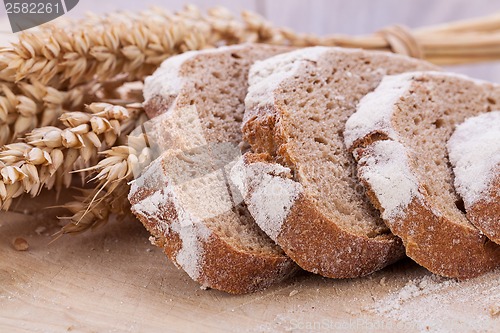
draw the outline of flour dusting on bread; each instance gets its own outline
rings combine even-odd
[[[294,75],[296,71],[300,68],[301,62],[308,61],[315,62],[323,53],[327,52],[329,48],[325,47],[313,47],[290,52],[277,57],[273,57],[262,61],[257,61],[251,68],[249,75],[249,89],[245,101],[246,108],[260,107],[274,104],[274,91],[285,79]]]
[[[356,138],[360,138],[370,134],[377,130],[384,129],[387,136],[392,139],[397,139],[397,133],[392,129],[391,122],[391,118],[394,106],[397,102],[402,94],[409,89],[413,73],[405,73],[397,76],[385,76],[374,92],[366,95],[362,98],[357,107],[357,111],[347,120],[344,135],[344,141],[347,148],[351,148]],[[372,124],[377,124],[376,128]]]
[[[408,206],[416,197],[420,197],[418,185],[418,181],[411,169],[405,147],[398,142],[390,140],[382,140],[374,143],[363,151],[362,147],[354,152],[359,160],[359,173],[362,179],[365,179],[370,185],[377,198],[382,209],[382,218],[392,220],[397,217],[403,217]]]
[[[138,191],[153,190],[152,194],[146,196],[142,199],[133,204],[132,209],[136,214],[140,214],[149,219],[154,219],[156,227],[161,234],[160,237],[167,237],[172,231],[179,237],[181,242],[180,247],[176,255],[176,264],[186,271],[191,278],[198,279],[200,272],[200,264],[203,259],[203,253],[202,242],[207,240],[212,232],[202,223],[201,218],[212,213],[199,208],[193,211],[189,199],[192,195],[192,187],[186,187],[184,183],[177,187],[167,180],[163,170],[161,158],[149,167],[146,173],[137,181],[132,183],[131,193],[135,193]],[[164,220],[164,214],[168,214],[166,206],[167,203],[171,204],[177,213],[172,218],[170,224]],[[215,205],[217,208],[221,205]]]
[[[494,177],[500,175],[500,111],[494,111],[475,117],[469,118],[462,124],[458,125],[454,133],[449,140],[447,145],[450,161],[454,167],[455,179],[455,187],[457,191],[463,199],[466,207],[472,206],[479,200],[484,200],[488,201],[488,189],[490,184]]]
[[[244,158],[241,158],[232,169],[231,174],[231,178],[246,200],[248,208],[257,223],[271,239],[276,240],[281,230],[282,226],[292,207],[295,201],[303,190],[301,185],[291,179],[290,169],[277,164],[264,163],[260,162],[249,164],[245,164]]]
[[[197,51],[190,51],[173,57],[171,57],[164,61],[154,74],[146,78],[143,91],[144,98],[146,101],[156,96],[162,96],[177,95],[182,87],[182,77],[178,74],[182,65],[187,60],[198,54]]]
[[[193,215],[191,211],[185,209],[184,203],[175,198],[176,191],[172,191],[172,202],[176,208],[178,217],[171,225],[171,228],[173,232],[177,233],[182,243],[180,248],[176,256],[176,263],[181,266],[191,278],[195,280],[199,278],[201,262],[202,262],[204,255],[203,243],[207,241],[212,232],[207,228],[200,219]]]
[[[384,79],[380,88],[370,94],[375,95],[364,99],[363,112],[356,114],[347,122],[346,135],[352,138],[345,143],[354,145],[358,162],[358,176],[365,184],[373,204],[382,209],[389,209],[389,214],[384,211],[382,216],[392,232],[402,239],[408,256],[434,273],[444,276],[458,278],[472,278],[500,266],[500,254],[498,246],[489,241],[486,236],[495,241],[473,217],[458,195],[454,185],[454,176],[446,146],[456,127],[469,118],[488,113],[500,98],[500,85],[484,82],[453,74],[434,72],[415,72]],[[410,79],[410,87],[399,92],[400,96],[395,98],[392,105],[387,105],[381,116],[364,119],[365,123],[359,119],[364,114],[379,107],[378,101],[388,93],[384,83]],[[480,164],[489,163],[480,159],[485,157],[475,150],[484,148],[467,148],[465,154],[474,157],[472,162]],[[410,168],[405,169],[400,165],[393,168],[382,168],[377,166],[388,162],[398,164],[403,158],[407,159]],[[492,205],[487,205],[477,209],[481,212],[489,211],[498,220],[499,209]],[[466,176],[469,181],[485,182],[482,178],[474,179],[473,173]],[[389,149],[380,147],[397,144],[401,149]],[[412,194],[418,195],[421,199],[408,201]],[[398,214],[400,209],[404,210],[403,214]],[[407,188],[402,193],[397,190]],[[353,126],[354,122],[362,126]],[[461,148],[459,154],[465,152]]]

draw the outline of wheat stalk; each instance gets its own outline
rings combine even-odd
[[[51,126],[63,126],[59,119],[62,113],[72,110],[84,110],[84,105],[102,101],[109,101],[113,104],[128,104],[142,101],[142,83],[135,83],[134,89],[127,88],[128,83],[126,77],[122,76],[110,81],[100,82],[93,82],[89,84],[83,84],[66,91],[62,91],[42,84],[36,81],[32,84],[21,81],[17,83],[0,83],[0,146],[14,142],[28,132],[38,127]]]
[[[97,101],[91,98],[99,88],[107,86],[107,80],[112,82],[121,74],[126,73],[126,81],[141,79],[152,72],[163,60],[172,55],[193,49],[245,41],[268,42],[280,43],[278,39],[269,38],[278,35],[267,32],[260,21],[248,13],[244,15],[245,22],[237,21],[227,10],[220,8],[211,10],[205,17],[195,6],[189,6],[184,10],[174,15],[158,9],[137,14],[126,13],[109,15],[102,18],[90,17],[76,24],[47,25],[34,33],[25,33],[20,36],[18,43],[0,50],[0,77],[3,94],[0,98],[0,145],[13,142],[25,133],[39,126],[55,125],[59,116],[67,109],[79,109],[83,103]],[[81,86],[70,89],[77,84]]]
[[[125,107],[102,103],[94,103],[86,107],[88,112],[66,112],[59,119],[65,127],[64,129],[51,126],[35,129],[25,137],[25,142],[6,145],[0,149],[0,204],[3,209],[8,209],[13,199],[24,193],[28,193],[32,196],[38,195],[43,187],[50,189],[54,187],[59,191],[64,187],[70,187],[72,178],[71,172],[79,159],[84,164],[97,158],[99,151],[106,147],[112,147],[123,135],[122,130],[133,128],[138,117],[142,114],[142,110],[136,106],[130,106],[131,114]]]
[[[89,17],[68,27],[68,24],[48,24],[37,32],[21,34],[17,43],[0,50],[0,80],[7,82],[17,82],[21,80],[33,80],[59,88],[68,84],[72,86],[90,81],[96,78],[100,81],[109,80],[122,73],[127,73],[130,80],[139,80],[150,74],[169,56],[191,50],[249,41],[279,44],[289,44],[290,40],[285,37],[284,30],[275,29],[266,21],[259,16],[248,12],[242,14],[242,20],[238,20],[224,8],[211,9],[205,16],[194,6],[187,6],[184,11],[174,14],[157,9],[136,14],[125,13],[113,14],[101,18]]]
[[[107,222],[112,214],[123,218],[128,215],[131,215],[129,202],[127,198],[129,187],[125,183],[120,183],[121,185],[114,188],[113,192],[109,192],[103,190],[96,193],[95,190],[83,190],[82,196],[76,196],[74,201],[66,203],[63,207],[71,212],[72,216],[62,217],[58,218],[67,222],[62,228],[59,235],[71,233],[80,233],[92,228],[96,227]],[[92,198],[91,203],[89,202],[89,198]]]

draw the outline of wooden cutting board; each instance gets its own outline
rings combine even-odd
[[[150,245],[147,233],[134,218],[123,222],[111,222],[100,228],[82,235],[64,237],[50,244],[52,234],[60,228],[54,216],[63,212],[43,209],[54,203],[54,193],[49,192],[36,199],[25,198],[14,206],[15,212],[0,213],[0,332],[203,332],[207,331],[232,332],[281,332],[326,331],[353,332],[359,331],[410,332],[445,330],[476,331],[498,331],[500,324],[500,272],[495,272],[474,280],[461,283],[433,276],[409,260],[404,261],[368,277],[354,280],[334,280],[303,273],[287,282],[258,293],[240,296],[229,295],[215,290],[203,290],[184,273],[173,266],[160,250]],[[15,237],[23,237],[29,244],[29,251],[16,251],[11,244]],[[69,198],[69,193],[63,193],[62,197]]]

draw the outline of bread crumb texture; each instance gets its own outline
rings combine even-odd
[[[491,242],[470,216],[455,188],[455,178],[447,148],[447,144],[456,127],[469,118],[491,113],[500,97],[500,85],[472,79],[460,75],[430,71],[408,73],[385,77],[374,91],[363,98],[358,105],[358,110],[346,123],[345,144],[355,151],[354,157],[358,160],[358,176],[366,186],[371,201],[382,213],[382,217],[393,233],[402,239],[408,256],[434,273],[448,277],[471,278],[500,266],[500,254],[498,246]],[[484,147],[480,144],[474,147],[468,146],[458,152],[455,158],[465,164],[474,162],[476,170],[467,170],[466,179],[480,183],[472,185],[470,196],[477,197],[474,192],[481,192],[490,177],[491,163],[497,164],[498,152],[494,158],[489,155],[498,149],[499,140],[493,139],[499,135],[490,133],[483,127],[485,144],[491,147]],[[498,221],[498,208],[484,207],[483,211],[492,210]],[[469,129],[466,134],[469,141],[471,133]],[[471,158],[468,163],[461,160]],[[468,141],[466,145],[475,145]],[[489,121],[493,116],[487,115]],[[465,182],[459,180],[460,186]]]

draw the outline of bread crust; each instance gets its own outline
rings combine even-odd
[[[450,162],[453,168],[454,176],[454,183],[457,194],[461,196],[466,215],[470,222],[480,230],[495,243],[500,244],[500,111],[491,111],[474,117],[470,117],[456,127],[447,144],[447,148]],[[495,101],[491,97],[489,101]]]
[[[434,273],[442,276],[463,279],[473,278],[500,266],[500,247],[489,239],[481,232],[472,225],[459,224],[440,214],[437,205],[432,200],[426,189],[426,184],[418,181],[418,195],[414,196],[404,210],[404,215],[383,219],[394,234],[402,238],[408,256],[424,267]],[[410,162],[410,169],[418,180],[418,178],[411,166],[418,163],[408,147],[393,133],[394,129],[389,125],[392,121],[392,118],[368,124],[366,128],[373,128],[372,132],[367,132],[362,136],[353,138],[350,148],[358,162],[358,177],[367,190],[367,194],[374,205],[382,212],[384,211],[379,198],[373,189],[373,185],[367,178],[366,173],[368,168],[376,166],[377,154],[374,149],[377,143],[392,143],[404,145],[404,152]],[[479,212],[485,209],[492,209],[500,212],[497,199],[497,203],[487,207],[483,201],[477,208]],[[400,108],[393,106],[395,111]],[[420,73],[414,73],[419,78]],[[439,73],[432,73],[431,75],[439,75]],[[409,78],[414,74],[407,74]],[[367,161],[372,161],[370,166]]]
[[[196,281],[206,288],[212,288],[224,291],[231,294],[244,294],[264,289],[274,284],[285,280],[298,271],[298,267],[288,258],[284,256],[267,256],[244,252],[231,246],[227,242],[213,233],[207,240],[201,240],[204,254],[203,261],[199,268],[199,274]],[[166,234],[158,229],[158,223],[149,216],[135,212],[136,216],[153,237],[152,243],[163,250],[167,257],[171,259],[178,268],[182,269],[177,260],[177,255],[182,247],[182,241],[177,233],[173,232]],[[165,216],[175,216],[177,211],[166,201],[164,211]],[[140,194],[132,194],[129,198],[132,205],[139,203]],[[164,218],[165,223],[173,218]]]
[[[425,191],[421,184],[420,191],[424,198],[414,198],[406,209],[406,216],[393,220],[385,220],[394,234],[400,236],[405,246],[407,256],[432,272],[447,277],[465,279],[478,276],[497,267],[500,262],[500,248],[475,228],[457,224],[442,216],[436,215],[433,211],[433,206],[426,196]],[[363,164],[359,164],[359,178],[367,190],[367,194],[377,209],[384,211],[370,185],[363,174]],[[357,149],[356,154],[360,159],[372,153],[369,145],[366,149]]]
[[[399,72],[419,69],[423,70],[438,69],[425,62],[378,52],[368,52],[356,49],[321,48],[317,47],[304,49],[286,57],[276,57],[259,65],[254,65],[254,75],[250,77],[251,86],[246,101],[246,108],[243,126],[244,139],[249,142],[254,153],[267,153],[273,157],[273,163],[290,168],[294,174],[295,184],[301,185],[301,172],[303,160],[307,160],[306,155],[295,155],[294,138],[294,127],[299,128],[299,123],[290,123],[289,118],[292,114],[300,113],[300,108],[307,108],[309,100],[304,100],[303,106],[286,100],[289,96],[281,98],[280,93],[291,94],[297,87],[294,83],[303,84],[304,93],[314,92],[313,84],[323,87],[323,82],[327,85],[338,85],[359,84],[362,89],[366,89],[375,83],[366,78],[382,77],[385,73]],[[332,278],[351,278],[369,274],[404,257],[404,249],[400,240],[388,231],[373,230],[374,237],[350,230],[334,217],[328,216],[305,189],[295,201],[289,213],[279,225],[281,229],[276,242],[304,269]],[[331,90],[323,96],[333,102],[324,105],[324,112],[342,104],[348,97]],[[335,59],[338,63],[339,68],[317,67],[319,63],[324,63],[326,59]],[[327,77],[317,77],[316,69],[323,71]],[[353,96],[357,96],[361,91],[353,92]],[[250,197],[254,190],[248,189]],[[317,142],[315,137],[306,137]],[[251,197],[244,200],[249,204]],[[295,108],[290,112],[290,104]],[[339,131],[338,127],[331,131]],[[357,68],[363,69],[357,73]],[[322,162],[329,163],[329,159]],[[347,103],[344,107],[350,107]]]
[[[326,277],[337,278],[353,278],[367,275],[384,267],[402,258],[402,241],[393,235],[380,236],[375,239],[366,237],[358,236],[343,230],[317,210],[312,202],[302,193],[297,198],[282,225],[277,241],[285,252],[303,269]],[[256,154],[248,153],[243,156],[246,166],[259,162],[272,163],[272,159],[266,154]],[[258,189],[258,185],[247,190],[247,195],[252,196]],[[306,220],[308,225],[303,225]]]
[[[211,230],[210,235],[206,238],[196,235],[197,253],[183,243],[183,239],[175,229],[175,224],[181,223],[175,203],[166,194],[164,202],[155,202],[156,210],[153,214],[149,214],[138,208],[142,203],[159,191],[165,190],[168,186],[168,180],[165,176],[163,184],[153,177],[148,181],[147,169],[141,176],[142,180],[141,185],[133,183],[129,197],[132,207],[132,211],[152,235],[152,243],[161,248],[177,267],[184,269],[195,280],[206,288],[212,288],[235,294],[240,294],[252,292],[266,288],[275,283],[283,281],[299,270],[298,266],[283,253],[267,253],[260,251],[248,251],[231,244],[228,240],[218,235],[215,230]],[[171,108],[181,107],[185,104],[189,104],[189,98],[187,98],[183,86],[175,86],[165,95],[153,93],[146,99],[145,108],[149,117],[153,118],[166,112]],[[179,260],[180,251],[192,251],[187,255],[193,257],[200,255],[196,274],[187,270]],[[228,52],[244,52],[253,47],[258,47],[269,50],[269,53],[279,53],[289,50],[285,47],[247,45],[230,47]],[[177,63],[178,76],[184,76],[190,59],[184,56],[183,61]],[[158,168],[157,172],[162,172],[163,161],[156,160],[149,168]],[[164,134],[161,127],[157,134],[159,140],[163,136],[168,136],[168,128]],[[149,182],[150,187],[143,186]]]
[[[466,215],[470,221],[487,235],[490,240],[500,245],[500,175],[498,174],[488,187],[487,194],[484,196],[489,199],[479,200],[468,208]]]
[[[289,215],[284,219],[277,241],[281,248],[302,268],[308,271],[332,278],[353,278],[367,275],[395,262],[404,257],[404,250],[401,240],[393,235],[389,234],[371,238],[353,234],[340,228],[336,223],[323,215],[306,195],[301,194],[294,203]],[[287,152],[286,137],[286,131],[278,115],[285,111],[282,103],[278,102],[273,105],[246,110],[243,132],[246,140],[250,142],[255,151],[265,154],[244,154],[244,161],[246,165],[258,162],[271,163],[272,159],[266,153],[277,154],[280,163],[287,165],[293,165],[293,157]],[[249,188],[245,196],[251,196],[258,188]]]
[[[218,289],[233,294],[240,294],[258,291],[288,278],[298,271],[297,265],[285,255],[275,255],[243,251],[233,246],[214,232],[206,239],[198,237],[197,240],[201,246],[202,260],[198,267],[198,275],[190,276],[204,287]],[[163,190],[159,183],[157,188],[149,188],[133,185],[129,197],[132,207],[132,211],[153,237],[152,243],[162,249],[178,268],[183,268],[176,258],[183,247],[183,242],[180,236],[172,227],[178,218],[177,211],[173,202],[168,199],[158,203],[157,212],[153,215],[146,214],[137,207],[147,198],[152,196],[154,192]]]

